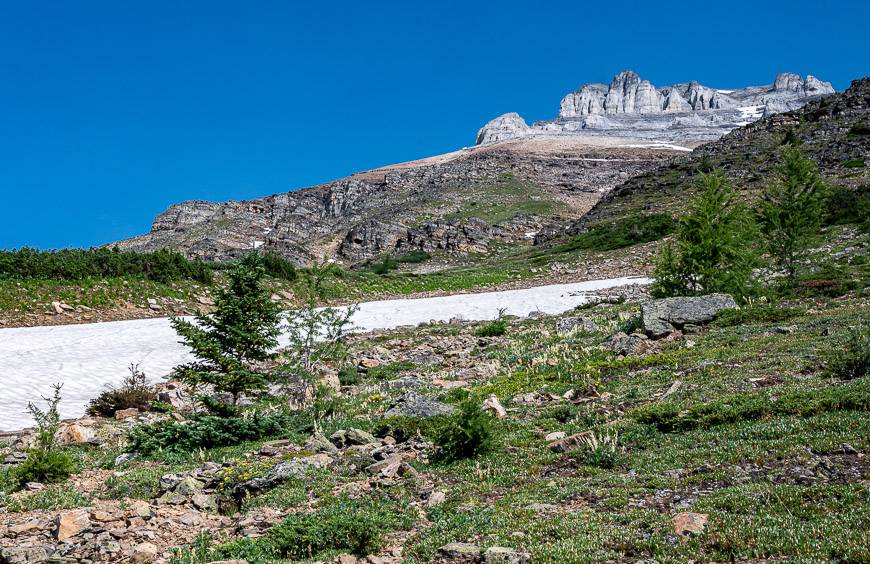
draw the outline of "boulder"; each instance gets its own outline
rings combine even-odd
[[[305,443],[304,448],[309,451],[314,453],[337,454],[339,449],[328,439],[324,435],[318,431],[313,434]]]
[[[482,550],[476,544],[458,542],[454,542],[440,547],[437,552],[435,558],[435,562],[449,562],[462,563],[481,562]]]
[[[394,402],[391,406],[384,414],[385,417],[421,417],[426,418],[452,414],[456,409],[452,406],[438,401],[428,397],[409,392],[404,395]]]
[[[675,330],[682,329],[686,326],[701,325],[711,322],[722,310],[737,308],[737,304],[732,296],[724,294],[712,294],[704,296],[688,297],[678,297],[655,300],[642,305],[642,323],[644,331],[651,337],[656,338],[666,336]]]
[[[566,317],[558,320],[555,327],[557,335],[564,335],[574,331],[595,332],[599,329],[592,319],[585,317],[579,316],[577,317]]]
[[[243,496],[249,493],[261,493],[271,490],[292,478],[303,478],[309,471],[326,467],[333,462],[332,458],[325,454],[317,454],[309,456],[289,459],[276,465],[263,476],[237,484],[232,490],[235,497]]]
[[[57,439],[60,444],[68,445],[75,444],[92,443],[96,442],[96,437],[94,431],[90,428],[84,426],[79,423],[71,423],[61,427],[57,434]]]
[[[594,437],[593,433],[589,430],[584,432],[579,433],[554,441],[547,446],[554,452],[559,453],[563,453],[571,451],[581,447],[581,446],[590,444]]]
[[[631,356],[644,354],[649,350],[650,344],[647,337],[644,335],[634,334],[628,335],[620,331],[609,338],[603,345],[603,348],[617,355],[624,356]]]

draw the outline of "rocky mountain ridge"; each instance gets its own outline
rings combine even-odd
[[[538,135],[620,135],[669,142],[702,141],[716,139],[731,130],[767,115],[796,109],[811,100],[836,92],[830,84],[810,75],[805,78],[793,73],[780,73],[772,84],[764,86],[752,86],[734,90],[713,89],[694,81],[658,88],[632,71],[626,70],[615,76],[609,85],[597,83],[587,84],[563,97],[557,117],[553,120],[537,122],[530,126],[515,111],[493,119],[478,131],[477,144],[491,143],[519,137]]]
[[[122,249],[151,250],[166,247],[177,249],[191,256],[214,260],[237,257],[255,248],[270,249],[303,265],[320,259],[334,259],[351,264],[387,254],[401,254],[419,250],[435,253],[483,252],[491,240],[530,245],[532,235],[552,220],[576,217],[588,210],[603,193],[632,176],[649,170],[680,152],[653,146],[626,146],[598,138],[595,142],[520,140],[496,146],[474,148],[431,159],[364,172],[318,186],[245,201],[222,202],[192,201],[173,205],[155,218],[150,233],[115,243]]]

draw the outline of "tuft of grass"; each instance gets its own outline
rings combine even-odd
[[[834,377],[849,380],[865,377],[870,369],[870,323],[864,323],[858,327],[851,329],[848,333],[845,340],[839,344],[836,350],[829,353],[827,373]]]
[[[480,327],[475,330],[474,334],[479,337],[491,337],[502,336],[506,333],[507,325],[507,321],[503,319],[497,319]]]

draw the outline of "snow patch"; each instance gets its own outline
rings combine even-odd
[[[56,382],[63,382],[62,399],[59,409],[63,418],[82,416],[88,402],[107,387],[120,385],[130,363],[137,363],[151,381],[158,381],[170,373],[175,365],[193,360],[190,350],[180,343],[167,318],[74,325],[0,329],[0,385],[4,391],[0,398],[0,430],[20,429],[33,424],[26,410],[28,401],[37,401],[51,392],[50,385]],[[396,299],[362,303],[352,319],[354,330],[366,331],[416,325],[430,320],[447,321],[456,316],[471,320],[489,320],[497,318],[500,308],[506,308],[507,314],[526,316],[534,310],[556,315],[589,301],[587,292],[632,284],[649,284],[648,278],[623,278],[544,286],[515,290],[411,299]],[[284,335],[279,341],[284,346],[288,342]]]

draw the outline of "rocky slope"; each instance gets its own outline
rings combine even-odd
[[[401,254],[417,250],[446,254],[485,251],[489,242],[525,243],[548,222],[574,217],[586,212],[604,192],[633,176],[650,170],[681,151],[653,146],[626,145],[625,141],[602,138],[591,140],[531,139],[465,150],[420,161],[369,171],[318,186],[246,201],[217,203],[195,200],[174,205],[155,219],[150,233],[117,243],[121,249],[153,250],[167,246],[206,259],[228,259],[248,252],[253,248],[271,249],[302,264],[328,257],[351,264],[386,254]]]
[[[478,132],[477,144],[490,143],[513,138],[537,135],[620,135],[670,142],[705,141],[717,138],[735,128],[767,115],[795,109],[817,97],[834,93],[832,85],[809,75],[805,79],[794,73],[780,73],[772,84],[732,90],[713,89],[694,81],[658,88],[628,69],[614,77],[610,84],[587,84],[563,97],[557,119],[535,123],[531,127],[516,113],[505,114],[489,122]]]

